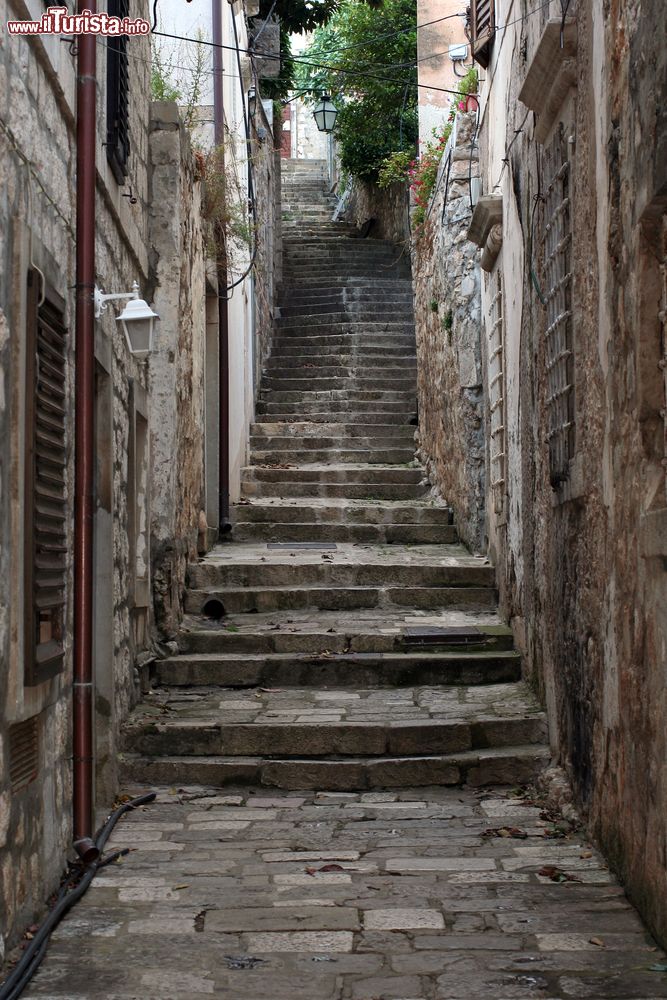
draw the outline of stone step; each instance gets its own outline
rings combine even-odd
[[[409,410],[416,399],[416,383],[411,386],[398,389],[378,389],[374,390],[359,388],[353,385],[349,387],[322,387],[310,390],[304,388],[300,391],[288,387],[266,386],[260,390],[260,400],[277,403],[297,404],[301,407],[307,407],[309,403],[326,403],[336,401],[347,403],[349,409],[357,409],[357,403],[383,402],[403,411]]]
[[[312,341],[315,337],[319,338],[347,336],[360,347],[378,345],[399,346],[407,342],[414,344],[416,340],[414,324],[405,322],[399,318],[380,322],[373,320],[359,321],[350,319],[346,322],[306,324],[285,321],[276,332],[276,339],[303,339]],[[306,332],[309,328],[312,332],[310,336]]]
[[[416,350],[403,347],[380,347],[360,349],[349,343],[334,354],[335,348],[319,347],[311,345],[300,347],[276,339],[272,345],[267,364],[280,363],[284,365],[297,363],[301,360],[305,366],[311,363],[316,365],[325,364],[356,364],[360,361],[366,361],[375,367],[385,364],[396,366],[406,364],[412,367],[416,361]]]
[[[124,747],[140,754],[214,755],[316,758],[349,757],[420,756],[543,743],[546,735],[545,716],[533,695],[522,682],[507,682],[498,684],[448,687],[407,686],[392,690],[355,684],[352,688],[289,687],[278,689],[251,688],[242,693],[230,688],[199,686],[185,692],[157,689],[136,708],[125,731]]]
[[[187,590],[185,598],[185,610],[190,614],[200,614],[204,606],[212,599],[220,602],[226,614],[240,614],[295,610],[309,608],[327,611],[339,610],[405,608],[425,610],[454,609],[490,611],[495,609],[497,601],[496,591],[489,587],[418,587],[403,586],[373,587],[299,587],[296,579],[292,587],[222,588],[205,591]]]
[[[287,392],[292,393],[302,390],[310,394],[317,394],[323,391],[331,391],[337,393],[337,399],[343,391],[347,398],[404,398],[395,394],[400,393],[414,396],[416,392],[416,378],[414,373],[402,377],[388,378],[367,377],[363,375],[331,377],[321,377],[315,374],[307,377],[296,374],[292,377],[283,377],[267,372],[262,379],[262,394]],[[387,397],[387,393],[393,394]]]
[[[416,370],[416,358],[410,358],[400,364],[387,361],[383,364],[365,363],[361,360],[345,364],[332,362],[319,358],[307,359],[301,362],[291,359],[292,363],[286,366],[285,361],[270,356],[264,371],[265,376],[277,379],[304,378],[314,377],[318,379],[379,379],[391,381],[405,379],[407,371],[414,374]]]
[[[232,530],[232,540],[240,542],[319,542],[369,544],[451,544],[459,541],[456,527],[452,525],[408,524],[378,524],[287,522],[270,522],[236,521]]]
[[[272,342],[272,350],[283,352],[299,353],[307,351],[317,354],[340,350],[341,354],[348,352],[355,352],[356,356],[362,356],[367,352],[395,352],[401,354],[409,352],[411,356],[416,356],[416,343],[414,330],[400,330],[396,332],[376,331],[366,334],[344,329],[331,333],[319,330],[316,334],[309,336],[302,330],[289,336],[276,336]]]
[[[304,326],[309,329],[322,326],[333,327],[343,324],[349,324],[358,326],[369,324],[375,329],[382,324],[389,323],[394,326],[405,326],[411,329],[415,327],[412,318],[412,309],[402,307],[394,309],[381,310],[365,307],[355,308],[351,306],[341,311],[333,312],[306,313],[296,316],[292,315],[282,316],[276,320],[276,326],[277,336],[285,328]]]
[[[384,296],[358,298],[353,300],[329,297],[301,302],[295,301],[280,307],[280,319],[285,320],[289,318],[308,318],[312,316],[344,317],[349,316],[356,320],[367,318],[373,320],[374,316],[407,314],[412,315],[413,306],[411,301],[401,295],[388,301]]]
[[[418,685],[463,685],[496,684],[521,680],[521,658],[515,651],[463,653],[338,653],[327,650],[321,653],[274,653],[263,655],[242,655],[223,652],[183,654],[159,661],[156,665],[156,680],[158,684],[172,687],[213,685],[236,688],[269,687],[315,687],[319,689],[345,687],[400,687]]]
[[[317,449],[307,449],[295,448],[295,442],[283,450],[271,449],[263,450],[257,449],[252,452],[250,459],[251,465],[265,465],[269,463],[284,463],[332,462],[337,464],[365,462],[369,464],[406,463],[414,459],[414,447],[398,448],[385,445],[369,446],[363,449],[343,449],[334,447]]]
[[[550,762],[550,750],[536,745],[442,755],[367,758],[332,760],[275,759],[252,757],[194,757],[182,756],[148,757],[137,754],[122,754],[120,762],[121,780],[126,783],[133,782],[147,788],[156,785],[177,786],[194,784],[215,787],[230,785],[255,785],[289,790],[314,789],[333,791],[349,791],[382,788],[404,788],[437,785],[469,785],[475,787],[504,784],[519,785],[532,783]]]
[[[414,433],[414,425],[407,423],[411,418],[406,413],[405,407],[396,408],[396,403],[379,401],[364,402],[356,401],[353,410],[349,410],[347,401],[330,401],[301,404],[297,413],[294,403],[281,403],[259,400],[256,409],[264,424],[274,422],[278,424],[303,422],[328,424],[339,415],[339,426],[347,433],[362,426],[394,424],[398,427],[411,426]]]
[[[259,447],[269,447],[268,441],[277,441],[279,447],[290,442],[314,441],[313,447],[330,443],[336,445],[342,443],[354,442],[361,438],[370,441],[380,440],[394,446],[398,439],[412,442],[414,438],[414,428],[395,424],[374,425],[371,429],[353,425],[347,426],[334,422],[327,424],[304,421],[275,423],[258,422],[251,425],[250,429],[252,440]]]
[[[413,655],[427,653],[431,655],[467,656],[479,653],[506,653],[514,651],[512,630],[500,623],[496,615],[461,612],[445,612],[426,616],[421,612],[405,613],[352,610],[342,620],[337,612],[319,612],[291,610],[284,613],[233,615],[220,620],[187,618],[178,638],[179,654],[216,653],[250,655],[281,653],[306,655],[364,653],[376,657],[386,654]]]
[[[379,435],[354,436],[341,434],[329,437],[312,433],[308,435],[266,435],[250,434],[251,458],[256,459],[254,452],[279,451],[289,451],[293,449],[303,452],[336,449],[347,451],[354,450],[358,453],[388,449],[410,449],[414,452],[414,443],[410,434],[404,434],[402,441],[397,435],[384,437]],[[410,458],[396,462],[390,461],[385,464],[401,464],[405,461],[412,461],[414,454]],[[361,458],[357,460],[364,463],[365,459]],[[314,462],[320,461],[313,458]]]
[[[427,525],[448,526],[452,524],[452,512],[448,507],[434,504],[430,501],[415,501],[408,504],[397,502],[378,502],[370,503],[343,500],[337,501],[317,501],[296,503],[284,503],[274,500],[258,501],[239,503],[233,506],[235,522],[244,521],[260,523],[327,523],[370,525]]]
[[[271,588],[293,585],[303,588],[315,588],[391,587],[397,583],[404,587],[450,587],[494,588],[495,574],[493,567],[483,565],[481,561],[465,563],[454,558],[448,559],[449,565],[437,565],[446,561],[442,559],[431,565],[416,560],[407,564],[399,558],[388,558],[379,563],[338,564],[322,561],[322,553],[315,551],[296,552],[297,557],[307,555],[316,557],[320,562],[305,563],[301,557],[297,563],[286,551],[284,562],[270,562],[267,556],[275,552],[263,546],[248,546],[248,548],[266,552],[267,558],[257,555],[258,562],[244,562],[242,555],[233,555],[245,546],[229,545],[230,555],[224,557],[226,562],[211,562],[206,560],[188,567],[188,585],[192,590],[207,591],[240,587],[256,588],[260,586]],[[339,550],[328,555],[331,560],[338,556]]]
[[[245,467],[241,470],[242,478],[248,482],[279,483],[289,482],[298,483],[332,483],[346,485],[350,484],[373,485],[377,483],[418,485],[422,482],[425,474],[423,468],[390,465],[381,467],[369,466],[365,464],[336,466],[323,464],[313,464],[287,467]]]

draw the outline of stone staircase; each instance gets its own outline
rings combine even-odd
[[[543,712],[523,683],[511,633],[497,618],[494,569],[459,544],[450,509],[433,499],[423,470],[414,459],[416,360],[409,259],[391,243],[360,238],[351,225],[331,222],[332,202],[325,192],[324,163],[293,160],[284,169],[284,293],[271,353],[264,375],[231,541],[220,545],[190,569],[185,618],[176,653],[156,665],[155,689],[136,710],[126,731],[125,780],[152,784],[262,784],[285,788],[350,789],[441,784],[521,783],[530,780],[548,759]]]

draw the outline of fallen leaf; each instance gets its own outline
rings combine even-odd
[[[173,891],[181,890],[189,887],[189,884],[181,884],[173,887]]]
[[[582,859],[589,859],[593,857],[593,853],[589,850],[584,850],[586,851],[581,852],[580,857]]]
[[[552,881],[557,883],[566,881],[579,882],[582,880],[562,870],[555,866],[547,865],[549,866],[543,866],[537,873],[539,876],[548,878]]]
[[[602,939],[595,937],[591,938],[588,942],[598,947],[605,947],[604,941]]]
[[[655,963],[648,968],[648,971],[657,972],[663,972],[667,973],[667,963]]]
[[[527,839],[528,835],[527,832],[519,828],[509,827],[504,827],[500,828],[488,828],[483,832],[483,836],[488,837],[494,837],[520,839]]]

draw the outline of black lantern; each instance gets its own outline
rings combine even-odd
[[[337,111],[328,94],[323,94],[314,111],[314,116],[319,132],[331,133],[335,125],[337,115]]]

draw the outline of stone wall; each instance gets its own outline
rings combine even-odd
[[[406,252],[409,245],[410,235],[408,194],[405,185],[396,183],[387,189],[380,189],[376,184],[352,177],[349,181],[347,190],[343,194],[342,207],[342,217],[360,227],[372,220],[369,236],[373,238],[390,240],[406,246]]]
[[[477,155],[470,156],[476,116],[464,113],[458,116],[455,136],[445,152],[425,224],[414,240],[412,258],[417,339],[419,424],[418,433],[418,454],[439,494],[451,504],[462,540],[475,552],[485,548],[485,440],[479,273],[476,249],[465,238],[471,215],[468,177],[471,166],[477,171]]]
[[[64,867],[71,838],[71,692],[73,600],[72,552],[74,427],[73,373],[75,253],[75,61],[59,37],[6,38],[0,49],[0,355],[0,889],[0,958],[26,925],[39,916]],[[119,309],[112,303],[96,323],[94,560],[95,802],[99,816],[107,812],[116,794],[120,728],[138,694],[138,665],[152,655],[153,625],[149,518],[151,501],[159,508],[157,479],[167,472],[151,464],[150,429],[165,416],[150,400],[149,365],[132,357],[116,318]],[[96,206],[96,280],[104,292],[129,292],[135,279],[148,302],[166,289],[177,298],[179,315],[172,314],[174,391],[164,410],[178,415],[170,466],[176,473],[171,489],[172,538],[195,538],[202,501],[202,357],[198,337],[203,336],[204,282],[198,207],[198,185],[185,149],[167,167],[180,177],[182,201],[163,202],[159,225],[169,229],[177,215],[179,230],[173,256],[184,255],[169,276],[157,276],[158,258],[149,255],[149,224],[155,232],[155,221],[149,218],[149,40],[139,36],[128,41],[130,155],[125,183],[118,184],[106,159],[106,56],[103,43],[98,46],[98,96]],[[26,402],[34,390],[26,384],[25,334],[28,312],[26,293],[29,271],[36,266],[42,272],[49,292],[60,305],[68,332],[70,381],[67,389],[65,443],[69,460],[67,480],[67,551],[64,667],[57,676],[34,686],[25,682],[23,624],[28,596],[24,591]],[[30,724],[36,733],[35,769],[27,781],[12,784],[10,737],[18,724]],[[8,16],[26,20],[31,14],[23,0],[11,0]],[[130,17],[144,15],[137,0],[131,0]],[[164,303],[164,319],[172,303]]]
[[[205,510],[204,459],[204,383],[206,359],[206,280],[201,217],[201,184],[187,134],[175,103],[162,102],[152,105],[150,137],[151,177],[150,242],[155,308],[161,318],[156,330],[155,349],[148,362],[152,413],[151,429],[152,475],[151,515],[152,571],[156,626],[161,639],[173,638],[182,617],[182,602],[188,562],[196,561],[200,513]]]
[[[280,124],[269,120],[262,103],[258,103],[257,112],[252,121],[253,159],[253,173],[258,216],[256,233],[257,251],[254,272],[255,326],[255,351],[254,384],[255,397],[259,390],[262,368],[269,352],[273,330],[277,291],[282,277],[281,200],[281,187]],[[279,132],[274,136],[276,126]]]
[[[506,496],[500,511],[488,505],[489,550],[498,570],[502,608],[513,624],[528,675],[547,704],[554,753],[569,771],[577,800],[592,830],[659,939],[667,940],[667,683],[664,666],[667,661],[667,506],[664,439],[665,381],[661,362],[665,340],[666,80],[666,8],[632,1],[621,5],[571,3],[565,66],[559,64],[560,3],[508,28],[495,40],[482,99],[480,142],[484,191],[502,198],[502,248],[481,292],[487,338],[498,276],[503,289],[505,374]],[[574,448],[565,480],[552,486],[549,465],[549,402],[554,390],[548,376],[545,250],[546,198],[551,180],[549,152],[560,127],[570,165],[567,195],[571,225],[571,288]],[[526,97],[529,113],[518,95],[544,39],[549,16],[554,20],[552,62],[545,58],[538,83]]]

